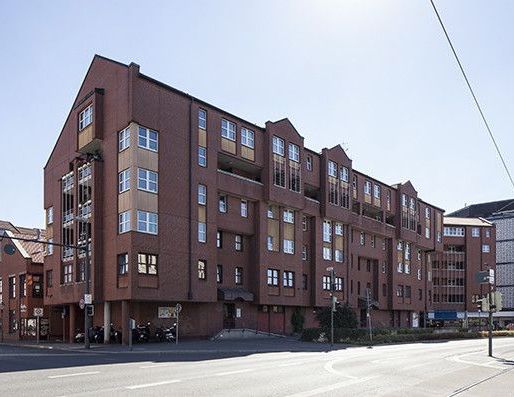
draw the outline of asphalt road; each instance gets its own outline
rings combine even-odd
[[[192,343],[171,350],[166,346],[138,347],[133,353],[122,349],[98,348],[88,352],[74,349],[42,349],[23,347],[0,346],[0,396],[115,396],[119,395],[172,396],[285,396],[289,397],[332,396],[514,396],[514,338],[495,338],[495,358],[487,357],[487,340],[473,340],[381,346],[370,349],[363,347],[340,348],[334,351],[323,351],[326,346],[279,340],[267,341],[257,340]]]

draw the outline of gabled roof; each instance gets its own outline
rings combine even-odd
[[[484,219],[479,217],[475,218],[469,218],[449,217],[444,217],[444,225],[459,226],[467,226],[488,227],[492,227],[493,223],[490,222]]]
[[[514,199],[506,199],[508,200],[503,200],[483,203],[473,204],[465,207],[461,209],[455,211],[449,214],[450,216],[459,217],[487,217],[491,216],[496,213],[498,213],[510,211],[514,211]]]
[[[5,235],[9,238],[16,247],[22,256],[27,259],[31,259],[35,263],[43,263],[44,255],[44,244],[36,241],[21,241],[14,238],[16,237],[34,240],[39,238],[41,240],[45,238],[45,231],[37,228],[33,229],[15,226],[10,222],[0,220],[0,231],[5,231]]]

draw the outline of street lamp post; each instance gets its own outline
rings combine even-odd
[[[333,267],[327,267],[327,269],[326,270],[330,272],[330,298],[331,326],[331,349],[333,348],[334,340],[334,322],[335,300],[335,294],[334,296],[335,288],[335,271]]]
[[[86,296],[90,295],[90,282],[89,249],[89,237],[87,231],[87,225],[83,231],[81,237],[83,239],[83,243],[79,248],[84,251],[85,256],[84,271],[84,280],[85,282],[84,299],[86,299]],[[84,310],[84,345],[85,349],[90,349],[90,340],[89,336],[90,322],[90,317],[88,314],[89,303],[86,303]],[[83,224],[88,225],[88,219],[86,218],[76,217],[75,219]]]

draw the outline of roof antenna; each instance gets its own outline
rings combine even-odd
[[[347,142],[342,142],[342,144],[341,145],[345,152],[347,152],[349,150],[349,146]]]

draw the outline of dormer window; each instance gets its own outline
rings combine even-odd
[[[85,128],[93,122],[93,105],[91,104],[81,112],[80,111],[79,118],[79,131],[83,130]]]

